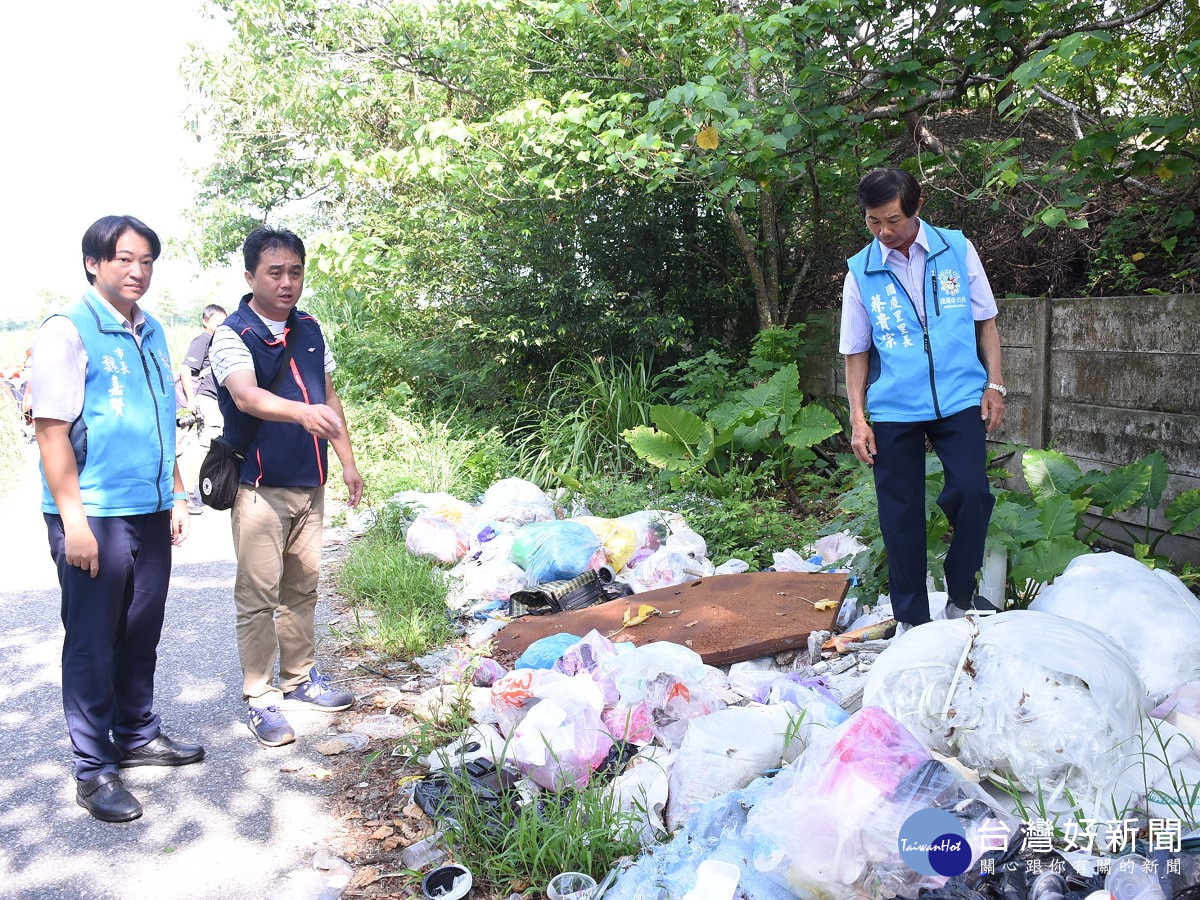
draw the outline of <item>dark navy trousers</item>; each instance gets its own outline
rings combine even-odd
[[[66,561],[64,529],[60,515],[45,514],[52,557],[57,567],[62,596],[61,615],[65,631],[62,658],[63,706],[75,755],[76,779],[85,780],[116,770],[123,751],[144,745],[159,735],[160,719],[153,711],[154,676],[171,566],[170,512],[163,512],[120,517],[88,517],[88,521],[99,547],[99,569],[96,577]]]
[[[925,478],[925,443],[927,436],[943,466],[946,483],[936,502],[945,513],[952,527],[951,543],[944,562],[947,591],[952,599],[967,600],[973,596],[983,559],[986,534],[994,502],[986,472],[986,431],[978,405],[941,419],[909,423],[872,423],[876,444],[874,471],[880,527],[887,552],[890,594],[895,619],[914,626],[930,621],[927,587],[927,530]]]

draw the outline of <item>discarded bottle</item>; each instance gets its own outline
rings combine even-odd
[[[405,868],[419,870],[442,859],[446,856],[446,851],[441,845],[444,832],[438,831],[425,838],[405,848],[401,853],[401,862]]]
[[[1149,870],[1149,860],[1139,854],[1129,854],[1114,861],[1105,880],[1105,888],[1115,900],[1165,900],[1165,896],[1155,875]]]

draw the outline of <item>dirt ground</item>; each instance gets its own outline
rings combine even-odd
[[[323,757],[320,769],[310,774],[330,780],[329,809],[342,825],[340,846],[330,848],[355,869],[354,877],[342,896],[348,900],[405,900],[422,897],[421,879],[407,872],[401,860],[402,850],[436,831],[436,825],[411,799],[411,783],[427,772],[422,766],[407,763],[407,754],[392,756],[404,738],[372,738],[366,748]],[[366,718],[390,712],[411,729],[418,724],[410,709],[419,695],[440,682],[408,661],[383,659],[352,644],[354,617],[346,600],[336,593],[336,576],[347,545],[327,547],[321,592],[335,612],[333,632],[345,636],[321,647],[321,656],[336,658],[334,665],[325,664],[338,686],[356,693],[356,705],[338,716],[337,727],[340,732],[350,732]],[[507,900],[509,893],[497,893],[475,884],[472,900]],[[542,894],[528,893],[530,900]]]

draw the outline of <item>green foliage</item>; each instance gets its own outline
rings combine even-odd
[[[356,455],[369,495],[374,501],[383,500],[400,490],[418,490],[428,492],[445,492],[464,499],[474,498],[497,480],[508,475],[519,457],[497,429],[479,430],[462,416],[422,417],[417,408],[405,406],[399,412],[383,401],[365,401],[355,405],[347,404]]]
[[[455,857],[474,872],[477,884],[498,889],[503,895],[531,884],[543,885],[560,872],[575,871],[605,873],[621,858],[639,852],[638,835],[640,820],[636,813],[623,811],[613,793],[601,785],[593,785],[524,803],[516,788],[501,788],[495,802],[484,802],[464,776],[448,773],[455,800],[453,811],[454,822],[447,824],[446,837]]]
[[[1163,534],[1153,537],[1149,514],[1160,506],[1167,481],[1166,461],[1158,450],[1130,464],[1105,471],[1083,472],[1074,461],[1057,451],[1025,449],[1021,464],[1030,494],[1006,491],[999,495],[989,531],[989,546],[1005,551],[1009,558],[1009,595],[1025,606],[1043,585],[1061,573],[1072,559],[1090,551],[1089,545],[1106,523],[1126,536],[1125,546],[1150,565],[1165,565],[1168,561],[1155,558],[1155,550]],[[1200,527],[1200,490],[1190,490],[1177,495],[1164,512],[1172,534],[1187,534]],[[1144,510],[1144,522],[1140,533],[1115,515],[1138,509]],[[1088,528],[1084,516],[1090,512],[1098,520]],[[1110,533],[1108,539],[1122,541]]]
[[[351,601],[361,641],[388,654],[410,659],[448,642],[455,634],[447,613],[445,582],[430,561],[410,555],[404,546],[399,522],[386,514],[366,538],[354,544],[339,575],[339,589]]]
[[[758,333],[748,362],[735,372],[731,361],[709,350],[699,361],[685,361],[665,373],[682,381],[671,397],[682,402],[682,406],[656,405],[649,410],[653,426],[641,426],[625,432],[625,438],[643,460],[680,478],[688,480],[701,473],[715,477],[740,469],[774,477],[787,484],[817,459],[811,448],[840,432],[841,427],[833,413],[817,403],[804,404],[795,359],[804,353],[803,328],[772,328]]]
[[[521,474],[530,481],[547,486],[560,481],[570,486],[604,473],[632,471],[637,459],[620,435],[627,430],[647,423],[650,406],[659,396],[660,376],[653,374],[653,359],[630,361],[612,356],[560,363],[549,375],[547,387],[533,399],[525,418],[534,420],[532,426],[514,429],[521,448]]]

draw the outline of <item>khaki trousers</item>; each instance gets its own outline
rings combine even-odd
[[[239,654],[243,672],[243,696],[253,706],[276,705],[286,693],[307,681],[314,662],[316,606],[322,538],[324,487],[308,488],[282,487],[254,487],[242,484],[232,510],[232,533],[237,565],[234,593]],[[279,663],[279,686],[273,686],[277,655]]]

